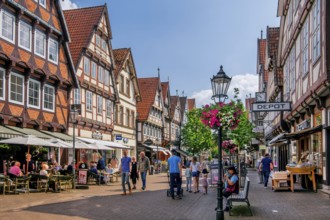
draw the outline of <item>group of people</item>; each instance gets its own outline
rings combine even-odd
[[[208,181],[207,179],[209,171],[208,165],[207,161],[203,161],[201,165],[197,160],[197,157],[193,157],[193,159],[188,162],[185,173],[186,179],[186,191],[190,192],[191,194],[192,190],[192,184],[193,186],[194,193],[199,193],[199,183],[200,173],[202,173],[202,186],[204,189],[204,194],[205,196],[208,192]]]

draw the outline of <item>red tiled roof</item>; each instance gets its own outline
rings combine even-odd
[[[106,5],[101,5],[103,6],[98,6],[86,8],[82,8],[70,10],[65,10],[63,11],[66,21],[70,34],[71,38],[71,42],[69,45],[73,61],[75,67],[77,67],[83,48],[87,47],[92,35],[94,27],[98,24],[105,9],[106,11]]]
[[[276,60],[277,55],[278,51],[279,42],[280,28],[278,27],[267,27],[267,48],[268,52],[267,56],[272,59],[272,62],[274,66],[276,66],[277,61]],[[279,69],[275,67],[274,72],[275,75],[281,75],[282,72],[280,71],[276,71]],[[268,71],[266,72],[265,70],[265,78],[268,82]],[[266,67],[266,70],[268,70],[268,67]]]
[[[171,106],[170,118],[172,118],[173,120],[175,112],[177,106],[178,100],[179,97],[177,96],[170,96]]]
[[[258,39],[258,64],[261,65],[265,65],[266,55],[266,46],[267,40],[265,39]]]
[[[150,78],[138,78],[138,83],[142,100],[142,101],[137,103],[137,109],[138,115],[137,119],[140,120],[147,120],[148,118],[149,112],[155,100],[156,93],[159,85],[159,78],[157,77],[154,77]]]
[[[114,75],[117,80],[117,77],[123,68],[125,61],[130,52],[130,49],[128,48],[121,48],[119,49],[114,49],[113,52],[115,63],[116,69],[115,67]]]
[[[164,104],[168,93],[169,86],[169,82],[161,82],[162,92],[163,100]]]
[[[187,99],[188,103],[188,111],[192,110],[192,109],[196,108],[196,106],[195,99],[193,98],[189,98],[191,99]]]

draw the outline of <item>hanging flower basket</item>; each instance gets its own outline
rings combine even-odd
[[[232,101],[228,103],[226,103],[222,102],[203,106],[202,111],[201,120],[203,124],[213,129],[216,129],[220,127],[218,126],[229,129],[234,130],[238,125],[239,124],[241,115],[243,114],[241,102]]]
[[[222,142],[222,147],[224,151],[228,154],[232,154],[236,153],[237,149],[238,146],[235,144],[234,143],[232,140],[226,140]]]

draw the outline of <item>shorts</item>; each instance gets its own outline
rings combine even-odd
[[[192,177],[198,177],[198,172],[192,172]]]

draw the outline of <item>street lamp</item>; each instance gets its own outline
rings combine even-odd
[[[80,104],[72,104],[71,107],[70,115],[70,119],[73,125],[73,162],[72,160],[73,164],[72,168],[73,174],[73,179],[72,188],[75,189],[75,130],[77,122],[77,116],[79,115],[80,109]]]
[[[217,198],[216,219],[219,220],[223,220],[224,218],[223,201],[223,186],[222,153],[222,129],[221,124],[218,129],[218,173],[217,194]],[[222,97],[223,99],[223,103],[227,97],[227,92],[231,81],[231,77],[227,76],[223,70],[223,66],[220,66],[220,69],[216,76],[215,74],[211,80],[212,90],[213,94],[212,99],[216,102],[218,101],[220,104]]]

